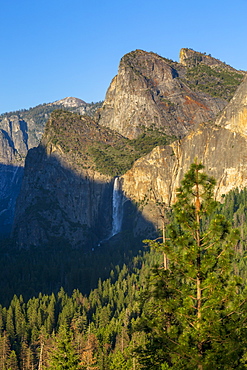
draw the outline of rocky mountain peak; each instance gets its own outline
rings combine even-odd
[[[141,50],[137,49],[137,50],[131,52],[127,54],[121,59],[119,67],[119,73],[121,73],[121,70],[128,66],[147,78],[155,78],[161,81],[168,79],[169,80],[179,76],[178,75],[177,71],[168,64],[168,60],[162,57],[157,54],[152,52],[148,52]]]
[[[197,52],[192,49],[188,48],[183,48],[180,50],[179,59],[179,63],[180,63],[185,66],[189,67],[193,67],[201,63],[207,65],[211,67],[220,67],[225,69],[229,69],[233,71],[235,71],[235,69],[234,68],[219,60],[211,56],[211,54],[207,55],[206,53]]]
[[[137,50],[127,54],[121,59],[117,76],[113,80],[107,92],[105,100],[102,107],[98,113],[98,121],[100,125],[108,127],[118,132],[125,137],[132,139],[137,137],[146,130],[157,129],[169,135],[184,136],[195,125],[199,123],[214,119],[215,116],[226,104],[223,100],[212,97],[204,93],[191,90],[184,81],[179,78],[179,74],[176,68],[173,68],[176,64],[152,52],[146,52],[141,50]]]
[[[86,106],[87,104],[86,102],[80,99],[73,97],[66,97],[66,98],[56,101],[50,104],[53,105],[59,105],[63,106],[67,108],[74,108],[82,106]]]

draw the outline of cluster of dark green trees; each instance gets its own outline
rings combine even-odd
[[[14,296],[8,308],[1,306],[0,313],[1,336],[0,341],[0,369],[7,369],[103,369],[130,369],[133,363],[133,350],[136,344],[140,344],[145,336],[144,331],[134,332],[135,327],[139,321],[140,313],[139,299],[145,287],[145,279],[149,266],[153,265],[158,256],[153,253],[145,258],[141,255],[133,259],[132,274],[125,265],[120,271],[112,272],[110,278],[103,282],[99,281],[98,288],[92,291],[88,296],[84,296],[76,289],[70,297],[61,288],[58,294],[46,295],[41,294],[36,298],[32,298],[25,303],[21,297]]]
[[[100,172],[112,176],[119,176],[128,171],[136,160],[145,155],[151,152],[153,148],[159,145],[166,145],[175,140],[175,136],[171,136],[154,129],[148,129],[142,128],[144,132],[135,139],[128,139],[122,137],[118,144],[113,146],[107,144],[99,143],[92,145],[89,151],[95,163],[96,169]]]
[[[14,296],[8,307],[0,307],[0,369],[7,370],[52,369],[56,370],[69,369],[131,370],[146,369],[157,370],[174,369],[197,369],[201,370],[214,369],[245,369],[247,365],[247,292],[245,284],[246,273],[245,260],[245,212],[246,190],[231,192],[226,198],[225,206],[219,205],[213,198],[215,181],[204,173],[202,164],[194,163],[183,179],[165,236],[161,244],[157,241],[148,241],[151,249],[134,257],[129,265],[111,272],[109,278],[98,283],[98,287],[87,296],[76,290],[69,297],[62,288],[57,294],[46,295],[42,294],[25,302],[22,297]],[[167,266],[163,265],[163,254],[166,254]],[[232,227],[232,223],[239,227],[240,232]]]

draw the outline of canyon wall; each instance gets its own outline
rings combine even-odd
[[[176,197],[176,189],[179,185],[182,178],[192,162],[197,161],[203,163],[206,172],[217,180],[216,193],[215,192],[216,199],[220,201],[223,195],[235,188],[241,189],[247,186],[247,143],[246,138],[247,116],[247,79],[246,77],[231,101],[216,121],[216,124],[212,123],[202,124],[195,130],[189,133],[184,139],[173,142],[170,146],[157,147],[149,154],[135,162],[132,168],[123,177],[123,190],[126,197],[140,203],[147,199],[152,203],[152,207],[147,205],[143,210],[147,218],[154,221],[158,217],[157,208],[155,211],[155,202],[158,200],[169,206],[173,203]]]

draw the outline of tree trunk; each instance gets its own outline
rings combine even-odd
[[[164,265],[164,269],[167,270],[168,268],[168,259],[166,253],[163,253]],[[163,242],[164,244],[166,240],[165,233],[165,222],[163,219],[163,225],[162,232]]]
[[[201,277],[201,248],[200,227],[200,213],[201,207],[200,194],[198,176],[198,169],[196,172],[197,179],[196,184],[196,189],[195,210],[195,217],[197,225],[196,234],[197,254],[197,258],[196,262],[197,266],[197,277],[196,281],[197,289],[197,326],[198,334],[200,334],[201,318],[201,311],[202,295],[201,282],[202,284]],[[199,358],[202,358],[203,352],[202,344],[201,340],[199,340],[198,345],[198,350]],[[199,370],[203,370],[203,366],[202,364],[198,364],[198,368]]]
[[[41,342],[41,346],[40,351],[39,361],[38,370],[42,370],[42,369],[43,365],[42,367],[43,359],[43,350],[44,344],[45,343]]]

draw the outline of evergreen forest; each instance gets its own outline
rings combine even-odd
[[[64,245],[55,252],[47,246],[44,250],[16,251],[6,242],[1,246],[0,335],[0,370],[69,370],[85,369],[90,370],[189,369],[245,369],[247,365],[247,329],[246,250],[247,228],[246,224],[247,190],[234,190],[222,198],[222,204],[213,199],[215,180],[205,173],[202,165],[195,162],[185,175],[177,194],[177,201],[167,215],[168,220],[164,234],[155,240],[135,241],[126,235],[123,242],[81,255],[79,250],[68,251]]]

